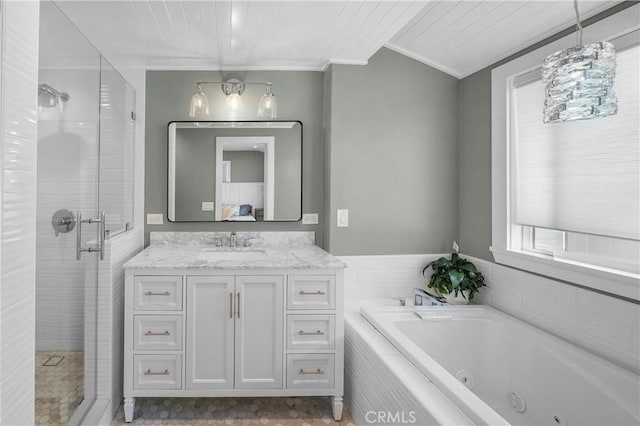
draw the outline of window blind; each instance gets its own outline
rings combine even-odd
[[[518,224],[636,240],[640,240],[640,70],[640,47],[636,44],[618,52],[615,88],[618,99],[618,114],[609,117],[558,123],[543,123],[542,107],[544,100],[544,89],[540,79],[533,80],[529,77],[518,80],[510,92],[511,152],[511,193],[513,216]]]

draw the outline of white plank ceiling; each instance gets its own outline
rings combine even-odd
[[[542,1],[505,0],[501,1],[276,1],[223,1],[133,0],[125,1],[91,0],[87,1],[59,1],[55,2],[104,54],[114,62],[154,69],[236,69],[321,70],[331,63],[365,64],[376,51],[385,46],[458,77],[464,77],[574,23],[572,2],[568,0]],[[586,18],[606,9],[619,1],[581,1],[581,17]]]

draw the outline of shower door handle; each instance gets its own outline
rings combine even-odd
[[[100,252],[100,260],[104,260],[105,231],[105,223],[106,215],[104,211],[102,211],[99,219],[92,218],[88,219],[82,219],[82,216],[80,212],[77,213],[77,220],[76,249],[76,259],[80,261],[82,252],[90,253],[95,252]],[[98,224],[98,247],[92,247],[82,248],[82,223],[87,223],[91,224],[96,223]]]

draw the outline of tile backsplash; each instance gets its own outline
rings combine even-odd
[[[462,255],[473,261],[486,277],[488,286],[479,293],[475,302],[489,305],[525,321],[636,373],[640,373],[640,304],[634,303],[490,262]],[[344,256],[338,257],[349,266],[345,271],[345,287],[346,307],[348,311],[350,301],[373,297],[408,297],[413,287],[425,287],[426,280],[421,275],[423,267],[441,254],[429,255],[363,256]]]

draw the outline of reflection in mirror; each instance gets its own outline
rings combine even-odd
[[[168,219],[173,222],[209,221],[248,222],[271,221],[298,221],[301,217],[302,183],[302,124],[298,122],[170,122],[168,128]]]

